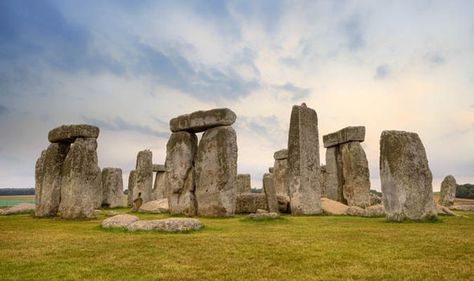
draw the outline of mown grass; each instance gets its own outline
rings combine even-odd
[[[223,219],[201,219],[205,226],[203,230],[181,234],[153,233],[142,232],[134,233],[121,230],[103,230],[98,226],[103,216],[93,221],[67,221],[59,219],[36,219],[28,215],[0,216],[0,280],[7,280],[328,280],[474,280],[474,213],[463,212],[461,217],[442,217],[436,223],[389,223],[382,219],[334,216],[295,217],[287,216],[277,220],[253,221],[239,217]],[[142,219],[163,218],[167,215],[151,215],[139,214]]]
[[[35,203],[35,200],[34,195],[21,195],[17,196],[0,196],[0,208],[3,207],[8,207],[13,206],[19,203]]]

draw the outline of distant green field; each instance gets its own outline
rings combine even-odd
[[[3,207],[9,207],[19,203],[35,203],[35,201],[34,196],[0,196],[0,208]]]
[[[440,217],[439,222],[423,223],[388,223],[382,218],[372,218],[325,216],[298,217],[284,216],[281,220],[253,222],[241,216],[224,219],[199,218],[205,226],[204,230],[183,234],[143,233],[104,230],[99,227],[100,222],[105,216],[89,221],[68,221],[57,218],[47,219],[37,219],[27,215],[0,216],[0,280],[217,280],[447,280],[474,280],[474,212],[459,212],[460,217]],[[164,218],[168,215],[140,215],[142,219]],[[125,208],[113,211],[128,212]]]

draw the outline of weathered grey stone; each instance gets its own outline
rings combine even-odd
[[[288,162],[286,158],[284,159],[278,159],[274,161],[274,168],[273,177],[274,185],[277,196],[284,196],[289,199],[289,192],[288,171]]]
[[[3,209],[0,209],[0,215],[8,215],[21,214],[34,213],[35,211],[35,204],[29,203],[19,203],[11,207]]]
[[[268,169],[269,173],[274,173],[274,168],[273,167],[269,167]]]
[[[184,132],[177,132],[171,134],[170,138],[167,144],[166,164],[166,185],[168,189],[168,195],[170,211],[171,214],[183,214],[188,216],[192,216],[196,215],[197,207],[195,192],[195,175],[193,165],[197,149],[197,137],[194,133]]]
[[[378,194],[370,193],[369,192],[370,204],[371,206],[374,205],[382,204],[382,197],[377,195]]]
[[[288,143],[288,163],[289,185],[289,193],[291,204],[291,210],[293,215],[304,215],[317,214],[321,213],[320,200],[321,191],[319,175],[320,171],[319,154],[318,124],[317,115],[315,111],[304,104],[300,106],[293,106],[291,116]]]
[[[78,125],[64,125],[56,128],[50,131],[48,135],[48,139],[51,143],[62,142],[69,143],[73,143],[76,138],[98,138],[100,131],[98,127],[84,124]]]
[[[138,152],[137,157],[135,173],[135,182],[133,188],[132,196],[134,201],[140,196],[144,203],[153,200],[153,174],[152,153],[149,149]]]
[[[158,171],[157,173],[156,171],[155,181],[153,191],[153,199],[156,200],[168,197],[169,193],[167,189],[166,180],[166,172],[164,172]]]
[[[235,205],[237,190],[236,191],[237,159],[237,145],[236,134],[233,128],[229,126],[211,128],[204,133],[200,142],[195,163],[196,179],[196,196],[198,204],[198,215],[203,216],[233,216],[235,209]]]
[[[165,172],[166,170],[166,169],[165,165],[161,164],[153,164],[152,167],[153,172]]]
[[[474,211],[474,205],[455,205],[450,207],[451,210],[468,211]]]
[[[237,194],[251,192],[251,175],[249,174],[238,174],[237,177]]]
[[[94,209],[102,202],[101,170],[98,166],[97,153],[97,142],[95,138],[77,138],[71,147],[65,159],[62,169],[61,194],[61,200],[59,209],[61,213],[62,218],[70,219],[83,218],[91,218],[95,217]]]
[[[367,158],[363,149],[359,142],[348,142],[350,143],[345,143],[340,146],[342,163],[343,185],[343,196],[349,206],[358,206],[364,208],[370,205],[369,191],[370,189],[370,178]]]
[[[263,177],[263,189],[265,193],[267,199],[267,203],[269,212],[273,212],[278,213],[279,211],[279,206],[274,185],[273,175],[269,173],[265,173]]]
[[[122,170],[119,168],[104,168],[102,171],[102,189],[103,193],[102,200],[102,207],[116,208],[117,207],[123,207],[123,187]]]
[[[357,206],[349,206],[347,210],[347,215],[354,216],[359,216],[364,217],[366,214],[365,209],[362,208]]]
[[[340,202],[344,204],[347,203],[343,195],[343,180],[342,163],[342,159],[341,152],[339,146],[331,147],[326,149],[326,195],[328,199],[334,200]]]
[[[346,205],[337,201],[326,198],[321,198],[321,206],[323,210],[323,213],[331,215],[346,215],[348,210],[349,206]]]
[[[385,212],[384,208],[382,204],[378,204],[376,205],[370,206],[365,209],[364,217],[383,217],[385,216]]]
[[[104,228],[125,228],[129,225],[139,220],[140,219],[136,216],[131,215],[127,214],[120,214],[106,219],[101,222],[101,227]]]
[[[133,191],[134,187],[136,184],[136,170],[131,170],[129,174],[128,185],[128,189],[127,204],[129,208],[133,207],[133,199],[134,201],[133,195]]]
[[[320,168],[320,179],[321,193],[321,197],[326,197],[327,199],[327,178],[326,167],[325,165],[321,165]]]
[[[263,193],[241,193],[236,196],[236,206],[235,213],[239,214],[252,213],[256,212],[256,210],[261,209],[268,209],[266,195]]]
[[[40,158],[37,160],[35,170],[35,197],[36,205],[35,216],[40,217],[55,216],[59,208],[61,195],[61,176],[63,164],[69,149],[69,144],[53,143],[45,150],[41,154]]]
[[[455,178],[451,175],[447,175],[444,179],[441,184],[439,203],[440,205],[448,207],[453,205],[456,193],[456,186],[457,186]]]
[[[198,219],[188,218],[167,218],[169,219],[151,220],[143,220],[137,221],[127,226],[128,231],[149,231],[172,232],[185,232],[193,230],[198,230],[203,227],[202,223]]]
[[[170,128],[172,132],[187,131],[195,133],[204,131],[211,128],[221,126],[230,126],[235,122],[236,118],[236,114],[231,110],[227,108],[221,108],[205,111],[197,111],[192,113],[179,116],[170,120]]]
[[[347,127],[340,130],[336,132],[329,134],[323,136],[324,147],[327,148],[339,145],[344,143],[351,142],[363,142],[365,138],[365,126],[358,126],[352,127]]]
[[[436,204],[437,211],[438,215],[455,216],[457,215],[448,208],[448,207],[440,205],[441,204]]]
[[[250,214],[247,216],[249,219],[256,220],[268,220],[277,219],[281,216],[278,213],[274,212],[267,212],[265,213],[258,213]]]
[[[384,206],[387,220],[397,221],[401,221],[405,219],[418,220],[426,220],[434,218],[437,216],[436,208],[433,201],[432,188],[432,175],[428,165],[425,149],[418,135],[414,133],[399,131],[383,131],[381,136],[380,145],[380,172]]]
[[[279,211],[281,213],[291,213],[290,202],[289,196],[285,195],[277,195],[276,198],[277,198]]]
[[[282,149],[280,150],[275,152],[273,156],[275,160],[280,160],[287,159],[288,157],[288,149]]]
[[[142,205],[141,206],[138,211],[142,213],[165,213],[169,212],[169,208],[168,199],[165,198],[161,199],[147,202]]]

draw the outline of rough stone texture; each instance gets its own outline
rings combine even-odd
[[[63,164],[69,150],[69,144],[53,143],[45,150],[41,154],[40,158],[37,160],[35,170],[35,197],[36,205],[35,216],[40,217],[55,216],[59,208],[61,195],[61,176]]]
[[[149,220],[137,221],[127,226],[128,231],[139,231],[137,230],[146,231],[150,231],[173,232],[185,232],[193,230],[198,230],[203,227],[202,223],[198,219],[188,218],[170,218],[166,219],[154,220]]]
[[[102,200],[102,207],[116,208],[117,207],[123,207],[123,187],[122,170],[119,168],[104,168],[102,171],[102,189],[103,193]]]
[[[289,199],[289,195],[288,174],[288,163],[287,159],[277,159],[274,163],[274,170],[273,174],[274,184],[277,196],[278,195],[285,196]]]
[[[249,219],[256,220],[266,220],[273,219],[277,219],[281,216],[278,213],[274,212],[268,212],[264,213],[256,213],[250,214],[247,216]]]
[[[277,199],[280,213],[291,213],[290,202],[289,196],[281,195],[276,195]]]
[[[237,194],[251,192],[251,175],[249,174],[238,174],[237,177]]]
[[[269,173],[265,173],[263,177],[263,189],[265,193],[267,200],[267,204],[269,212],[273,212],[278,213],[279,211],[279,205],[277,199],[274,183],[273,175]]]
[[[378,194],[370,193],[369,192],[370,204],[371,206],[374,205],[382,204],[382,197],[377,195]]]
[[[448,207],[440,205],[441,204],[436,204],[437,211],[438,215],[455,216],[457,215],[448,208]]]
[[[198,215],[203,216],[229,216],[234,215],[237,190],[236,191],[237,161],[237,145],[236,134],[233,128],[229,126],[211,128],[204,133],[200,142],[195,163],[196,179],[196,196],[198,204]]]
[[[166,170],[166,169],[165,165],[161,164],[153,164],[152,167],[153,172],[165,172]]]
[[[274,172],[274,168],[273,167],[269,167],[268,169],[269,173],[273,173]]]
[[[340,146],[342,165],[342,172],[344,181],[343,184],[343,195],[345,200],[349,206],[358,206],[364,208],[370,205],[369,191],[370,189],[370,179],[368,163],[365,152],[359,142],[348,142],[350,143],[345,143]]]
[[[168,197],[168,193],[166,183],[166,172],[164,172],[158,171],[157,173],[156,171],[155,181],[153,191],[153,199],[156,200]]]
[[[268,209],[266,195],[263,193],[241,193],[236,196],[236,206],[235,213],[239,214],[252,213],[256,212],[257,209]]]
[[[351,142],[363,142],[365,138],[365,126],[353,126],[347,127],[340,130],[336,132],[329,134],[323,136],[324,147],[327,148],[339,145],[344,143]]]
[[[127,204],[130,209],[133,205],[133,191],[134,187],[136,184],[136,170],[131,170],[129,174],[128,185],[128,189]]]
[[[350,206],[347,210],[347,214],[351,216],[359,216],[364,217],[366,213],[365,211],[366,210],[362,208],[357,206]]]
[[[101,222],[101,227],[104,228],[125,228],[129,225],[139,220],[140,219],[136,216],[131,215],[127,214],[120,214],[122,215],[117,215],[106,219]]]
[[[331,215],[346,215],[349,207],[346,205],[337,201],[326,198],[321,198],[321,208],[323,209],[323,213]]]
[[[288,163],[289,185],[289,195],[291,203],[291,210],[293,215],[304,215],[317,214],[321,213],[320,200],[321,191],[319,175],[320,172],[318,126],[317,113],[312,109],[308,107],[304,104],[300,106],[293,106],[291,115],[288,142]]]
[[[439,203],[440,205],[448,207],[453,205],[454,203],[455,196],[456,192],[456,182],[455,178],[451,175],[447,175],[444,179],[441,184]]]
[[[325,165],[321,165],[320,168],[320,179],[321,193],[321,197],[327,197],[327,178],[326,167]]]
[[[31,213],[35,212],[35,204],[29,203],[19,203],[11,207],[3,209],[0,209],[0,215],[7,215],[20,214]]]
[[[166,164],[166,186],[168,189],[168,195],[170,211],[171,214],[183,214],[189,216],[196,216],[197,206],[195,194],[195,184],[194,161],[197,149],[197,137],[194,133],[184,132],[178,132],[176,133],[172,133],[167,144]]]
[[[326,153],[326,195],[328,199],[334,200],[345,204],[346,202],[343,196],[343,182],[342,163],[342,159],[340,149],[338,146],[327,148]]]
[[[235,122],[236,118],[236,114],[231,110],[227,108],[221,108],[205,111],[197,111],[192,113],[179,116],[170,120],[170,128],[172,132],[187,131],[195,133],[204,131],[211,128],[221,126],[230,126]]]
[[[135,173],[135,182],[132,193],[133,201],[137,199],[140,195],[144,203],[152,200],[153,198],[152,191],[153,193],[153,174],[152,153],[149,149],[138,152],[137,157]]]
[[[165,213],[169,212],[169,208],[168,199],[165,198],[157,200],[151,201],[145,203],[140,207],[138,211],[142,213]]]
[[[280,150],[275,152],[273,156],[275,160],[280,160],[287,159],[288,157],[288,149],[282,149]]]
[[[432,188],[432,174],[429,168],[427,159],[425,149],[418,135],[414,133],[399,131],[383,131],[380,140],[380,168],[381,184],[383,195],[383,201],[387,220],[396,221],[401,221],[405,219],[418,220],[428,220],[437,217],[436,207],[433,201]]]
[[[455,206],[451,206],[450,209],[452,210],[469,211],[474,211],[474,205],[453,205]]]
[[[94,209],[99,205],[102,200],[101,170],[98,166],[97,153],[97,141],[93,138],[77,138],[71,147],[65,159],[62,169],[61,194],[61,200],[59,209],[63,218],[71,219],[82,218],[91,218],[95,217]]]
[[[378,204],[376,205],[370,206],[365,209],[364,217],[383,217],[385,216],[385,212],[384,207],[382,204]]]
[[[48,135],[48,139],[51,143],[62,142],[68,143],[72,143],[78,138],[98,138],[99,134],[99,128],[95,126],[83,124],[78,125],[64,125],[56,128],[50,131]]]

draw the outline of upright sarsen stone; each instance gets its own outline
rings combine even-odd
[[[94,210],[102,199],[101,175],[101,171],[98,166],[97,153],[97,142],[95,138],[77,138],[71,147],[65,159],[62,169],[61,196],[60,208],[61,216],[68,219],[83,218],[91,218],[95,217]]]
[[[153,172],[152,153],[149,149],[138,152],[137,157],[135,173],[135,182],[132,193],[133,197],[133,201],[137,199],[140,196],[144,204],[145,203],[153,200],[152,192],[153,186]]]
[[[194,133],[184,132],[177,132],[171,134],[167,144],[167,150],[165,166],[166,168],[166,183],[168,191],[168,196],[170,212],[172,214],[183,214],[189,216],[195,216],[197,208],[195,194],[194,160],[197,149],[197,137]]]
[[[235,210],[236,196],[237,192],[236,188],[237,164],[237,145],[236,134],[233,128],[229,126],[211,128],[204,133],[200,142],[195,162],[196,180],[196,197],[198,204],[198,215],[203,216],[230,216],[234,214]]]
[[[279,211],[279,205],[277,199],[276,191],[275,191],[273,174],[267,173],[265,173],[263,177],[263,189],[265,193],[267,201],[268,211],[270,212],[274,212],[278,213]]]
[[[133,199],[134,201],[133,192],[134,187],[136,184],[136,170],[131,170],[129,174],[128,183],[128,188],[127,205],[129,208],[133,207]]]
[[[153,191],[153,200],[163,199],[164,198],[168,198],[168,192],[166,186],[166,172],[164,171],[158,171],[156,173]]]
[[[55,216],[59,208],[61,195],[61,176],[63,164],[69,150],[69,144],[59,143],[51,143],[47,149],[42,152],[40,158],[36,161],[35,176],[35,195],[36,201],[35,216],[40,217]]]
[[[101,206],[104,207],[114,208],[119,207],[123,207],[123,187],[122,170],[119,168],[104,168],[102,171],[102,189],[103,193]]]
[[[249,174],[238,174],[237,177],[237,192],[238,194],[243,193],[247,193],[251,192],[251,175]]]
[[[343,187],[343,195],[345,200],[349,206],[356,206],[364,208],[370,205],[370,199],[369,195],[370,187],[370,179],[368,163],[364,150],[359,142],[348,142],[350,143],[345,143],[340,146],[341,154],[343,180],[344,178]]]
[[[345,204],[347,203],[343,195],[343,183],[342,164],[342,160],[339,146],[331,147],[326,149],[326,197],[329,199],[340,202]]]
[[[444,179],[441,184],[439,203],[440,205],[448,207],[453,206],[455,198],[456,192],[456,186],[457,186],[455,178],[451,175],[447,175]]]
[[[304,215],[317,214],[321,213],[320,200],[321,191],[319,175],[320,171],[318,124],[316,111],[303,104],[300,106],[293,106],[291,116],[288,143],[288,163],[289,185],[289,191],[291,210],[292,214],[297,215]]]
[[[418,135],[414,133],[399,131],[383,131],[380,140],[380,168],[381,184],[383,195],[383,201],[387,219],[394,221],[401,221],[405,219],[418,220],[428,220],[436,217],[437,213],[432,194],[432,175],[428,165],[425,149]]]

